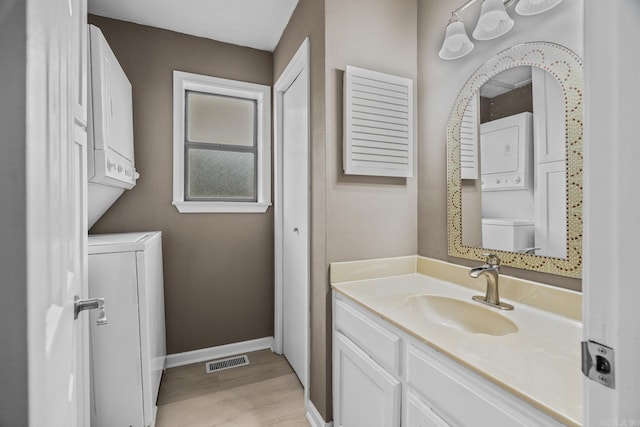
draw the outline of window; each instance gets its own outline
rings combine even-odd
[[[233,212],[265,212],[271,204],[270,108],[270,87],[266,86],[176,71],[174,71],[174,142],[173,203],[180,213]]]

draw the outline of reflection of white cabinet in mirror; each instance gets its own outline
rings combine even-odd
[[[532,72],[534,120],[534,139],[536,164],[535,169],[534,213],[535,229],[535,246],[539,248],[538,254],[543,254],[550,257],[566,258],[566,156],[565,133],[563,114],[565,104],[561,88],[553,76],[541,69],[533,67]]]
[[[474,95],[471,99],[464,112],[461,123],[460,138],[461,179],[478,179],[479,172],[478,165],[478,147],[477,143],[478,137],[478,96]]]

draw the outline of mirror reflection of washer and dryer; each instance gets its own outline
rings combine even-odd
[[[479,198],[480,205],[471,218],[467,208],[464,212],[465,221],[476,221],[482,236],[463,238],[465,244],[492,249],[562,258],[566,258],[566,185],[565,175],[566,163],[564,117],[564,102],[561,89],[552,75],[540,68],[526,66],[511,68],[496,75],[483,85],[467,106],[461,126],[461,179],[475,180],[477,189],[481,194]]]

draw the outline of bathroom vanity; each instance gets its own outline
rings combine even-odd
[[[468,277],[467,268],[421,257],[407,257],[393,259],[331,264],[331,277],[333,292],[333,354],[334,422],[336,426],[364,425],[369,426],[540,426],[581,425],[582,399],[582,381],[580,367],[580,341],[582,328],[580,320],[580,294],[501,275],[501,290],[505,299],[515,306],[515,310],[506,312],[471,301],[471,296],[482,294],[485,284]]]

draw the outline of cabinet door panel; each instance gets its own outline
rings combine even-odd
[[[335,421],[337,427],[400,427],[400,411],[401,383],[382,368],[347,338],[339,333],[335,333],[334,340],[334,396]]]
[[[88,55],[88,37],[87,14],[87,7],[86,0],[70,0],[69,2],[74,22],[71,38],[71,47],[72,89],[72,101],[74,117],[78,124],[85,128],[87,124],[87,77]]]
[[[336,298],[335,307],[335,328],[355,343],[382,366],[392,373],[398,375],[400,372],[400,347],[401,343],[400,338],[379,324],[369,319],[360,312],[349,306],[344,302]]]
[[[408,394],[406,423],[403,421],[403,427],[451,427],[448,423],[432,411],[425,402],[424,402],[413,393],[409,392]]]

